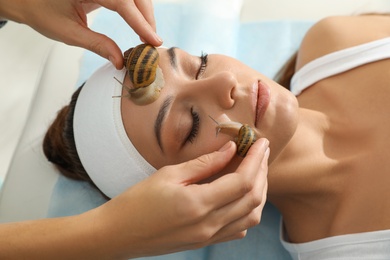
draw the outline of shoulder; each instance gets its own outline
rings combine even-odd
[[[303,40],[299,50],[296,66],[296,70],[297,70],[307,63],[315,59],[325,55],[339,50],[358,45],[390,36],[390,15],[360,15],[358,16],[334,16],[325,18],[319,21],[309,29]]]

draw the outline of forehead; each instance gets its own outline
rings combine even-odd
[[[153,103],[142,106],[134,104],[129,98],[126,98],[127,92],[124,88],[122,92],[121,106],[122,120],[128,137],[142,156],[156,168],[159,168],[158,162],[162,160],[162,152],[159,147],[155,132],[155,121],[158,117],[159,111],[170,92],[169,84],[172,76],[173,64],[177,63],[177,59],[174,50],[177,48],[158,48],[160,56],[159,62],[159,66],[162,70],[165,83],[164,87],[161,90],[159,97]],[[131,86],[130,78],[126,75],[123,80],[124,86]]]

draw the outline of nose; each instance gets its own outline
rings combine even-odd
[[[235,102],[234,95],[234,91],[238,83],[236,78],[233,73],[228,71],[220,72],[213,75],[203,79],[196,81],[194,86],[191,89],[193,95],[200,96],[203,100],[207,99],[214,103],[218,104],[221,108],[226,109],[233,107]]]

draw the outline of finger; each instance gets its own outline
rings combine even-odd
[[[101,6],[98,4],[92,2],[90,3],[85,2],[87,3],[83,3],[83,5],[82,5],[85,12],[85,13],[89,13],[99,8]]]
[[[105,58],[111,62],[117,69],[121,69],[123,66],[123,58],[121,50],[118,46],[113,40],[106,36],[102,34],[97,33],[87,28],[80,25],[77,25],[75,30],[71,30],[66,34],[68,38],[63,41],[66,43],[72,45],[81,47],[89,50]]]
[[[121,16],[133,29],[138,35],[148,43],[157,46],[161,46],[162,42],[161,38],[156,34],[155,29],[145,18],[143,15],[132,2],[126,1],[123,6],[117,9],[117,11]]]
[[[237,172],[241,173],[252,172],[256,174],[258,172],[254,171],[250,171],[250,169],[259,169],[261,165],[262,160],[264,156],[265,152],[269,145],[269,141],[265,138],[261,138],[254,143],[249,150],[246,156],[240,165],[237,170]]]
[[[252,190],[255,187],[254,180],[256,180],[258,175],[261,175],[264,181],[266,173],[262,174],[261,163],[263,159],[269,143],[267,139],[264,138],[257,141],[250,149],[238,168],[236,173],[227,174],[215,180],[204,187],[204,194],[209,195],[203,199],[206,205],[213,205],[216,209],[224,206],[242,197]]]
[[[247,233],[247,230],[245,230],[240,232],[239,232],[229,236],[214,240],[213,238],[213,241],[209,243],[211,244],[217,244],[234,240],[241,239],[245,237]]]
[[[155,32],[156,30],[156,24],[154,15],[154,11],[152,2],[149,0],[136,0],[135,3],[137,7],[142,14],[146,20],[150,25],[153,29]]]
[[[217,234],[221,233],[220,237],[223,237],[243,231],[259,223],[261,217],[261,213],[267,198],[267,188],[268,186],[265,173],[268,169],[263,169],[262,176],[265,181],[262,180],[256,181],[254,189],[245,196],[226,205],[217,210],[213,211],[208,220],[210,224],[220,229]]]
[[[250,212],[242,217],[230,223],[219,230],[212,238],[213,242],[211,243],[216,243],[228,241],[234,239],[238,239],[242,238],[246,235],[246,231],[250,228],[255,226],[259,224],[261,219],[262,213],[266,202],[267,194],[267,189],[268,185],[267,182],[265,188],[263,189],[262,196],[263,199],[261,204]]]
[[[143,0],[139,1],[136,1],[135,3],[137,7],[142,14],[146,20],[148,22],[155,32],[156,32],[156,24],[154,15],[153,6],[152,2],[147,0]],[[140,37],[140,40],[145,43],[148,42],[142,37]]]
[[[183,172],[187,173],[182,175],[186,178],[183,181],[187,184],[191,184],[198,183],[220,172],[230,161],[233,157],[236,151],[236,147],[235,142],[229,141],[218,151],[208,154],[203,155],[197,158],[182,164],[183,168]]]

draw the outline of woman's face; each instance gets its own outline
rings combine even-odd
[[[160,57],[159,65],[163,72],[165,84],[158,99],[154,102],[145,106],[137,106],[130,100],[122,97],[122,116],[125,128],[129,138],[137,149],[146,160],[157,169],[169,164],[176,164],[219,149],[229,140],[234,138],[222,133],[216,134],[217,125],[210,117],[220,123],[231,121],[247,124],[255,130],[258,138],[265,137],[270,141],[271,156],[268,162],[272,162],[289,141],[296,129],[298,113],[296,98],[286,89],[235,59],[221,55],[209,55],[205,58],[191,55],[180,49],[176,48],[165,49],[160,47],[159,51]],[[124,81],[125,86],[132,86],[127,75]],[[241,160],[237,156],[234,165]],[[127,94],[124,90],[123,95]]]

